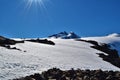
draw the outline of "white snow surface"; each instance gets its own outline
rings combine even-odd
[[[105,43],[111,45],[111,48],[116,49],[118,52],[120,56],[120,34],[114,33],[107,36],[95,37],[85,37],[80,39],[89,40],[93,40],[98,42],[99,43]]]
[[[55,44],[57,45],[53,45],[55,46],[45,44],[30,42],[26,41],[25,43],[21,43],[14,45],[16,47],[22,50],[23,51],[14,50],[10,50],[3,47],[0,47],[0,80],[5,80],[22,77],[23,76],[30,75],[35,73],[39,73],[48,69],[55,67],[59,68],[63,70],[67,70],[73,68],[78,69],[76,68],[85,69],[89,69],[93,70],[98,69],[107,70],[111,70],[120,71],[120,69],[107,62],[103,61],[96,53],[97,53],[101,52],[97,50],[90,47],[93,44],[91,44],[84,42],[80,41],[76,41],[72,39],[66,39],[68,40],[62,39],[49,39],[56,43]],[[24,52],[25,51],[27,52]]]

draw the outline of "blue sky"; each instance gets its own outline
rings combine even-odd
[[[72,31],[76,32],[79,36],[98,36],[105,35],[107,34],[117,32],[115,33],[120,33],[120,0],[43,0],[45,6],[39,6],[37,3],[37,6],[34,2],[29,9],[26,2],[29,0],[23,1],[25,0],[0,0],[0,35],[6,36],[9,37],[21,37],[19,38],[28,37],[45,37],[50,35],[56,33],[63,31]]]

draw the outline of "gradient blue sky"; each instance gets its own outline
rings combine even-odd
[[[79,36],[98,36],[105,35],[107,34],[117,32],[115,33],[120,33],[120,0],[43,0],[44,4],[46,8],[45,9],[42,5],[41,7],[38,5],[33,4],[29,9],[25,7],[27,6],[26,2],[23,0],[0,0],[0,35],[6,36],[9,37],[21,37],[19,38],[28,37],[45,37],[50,35],[56,33],[63,31],[72,31],[76,32]]]

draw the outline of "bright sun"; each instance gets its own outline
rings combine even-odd
[[[40,7],[44,7],[45,9],[44,1],[46,0],[24,0],[27,4],[28,9],[29,8],[33,5],[39,6]]]
[[[29,3],[39,3],[43,2],[43,0],[28,0]]]

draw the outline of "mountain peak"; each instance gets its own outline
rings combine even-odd
[[[108,37],[120,37],[120,34],[118,33],[111,33],[113,34],[109,34]]]
[[[72,31],[68,33],[65,31],[61,32],[56,34],[54,34],[50,36],[47,37],[52,38],[56,38],[67,39],[71,39],[80,38],[78,35],[73,32]]]

